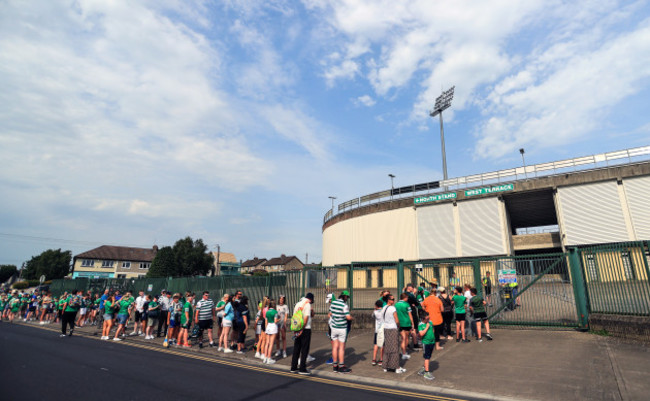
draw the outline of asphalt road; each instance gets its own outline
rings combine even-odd
[[[118,343],[79,336],[60,338],[58,328],[51,325],[44,329],[2,322],[0,326],[0,359],[3,367],[0,376],[0,400],[68,400],[83,399],[120,401],[125,400],[200,400],[211,399],[235,401],[240,400],[356,400],[403,400],[410,399],[455,400],[459,399],[426,394],[405,392],[401,390],[350,383],[340,380],[301,376],[259,365],[245,365],[238,362],[227,361],[193,352],[160,349],[127,342]]]

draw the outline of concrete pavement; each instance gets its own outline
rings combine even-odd
[[[331,355],[329,340],[324,332],[314,332],[312,336],[311,354],[317,359],[309,365],[314,375],[347,380],[360,383],[386,385],[419,391],[428,389],[452,396],[458,395],[497,399],[518,399],[543,400],[564,399],[587,400],[646,400],[650,391],[650,349],[643,345],[620,342],[613,338],[572,331],[527,330],[515,329],[492,329],[494,341],[459,343],[452,341],[446,343],[443,350],[434,352],[432,362],[434,381],[428,381],[416,374],[423,362],[421,352],[413,352],[411,359],[401,363],[408,371],[403,374],[385,373],[380,366],[371,366],[373,333],[369,331],[352,331],[346,346],[346,364],[353,371],[345,375],[333,373],[331,366],[324,363]],[[245,355],[217,353],[215,348],[195,349],[187,351],[216,354],[223,358],[241,359],[250,363],[261,363],[250,349]],[[278,360],[274,367],[289,370],[292,343],[289,339],[287,346],[288,358]],[[162,339],[145,340],[141,337],[130,337],[126,340],[151,344],[162,344]],[[95,326],[80,328],[77,332],[92,336],[95,332]]]

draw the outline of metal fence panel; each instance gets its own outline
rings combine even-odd
[[[644,316],[650,315],[650,290],[648,265],[650,252],[647,242],[632,242],[580,248],[580,257],[586,283],[589,306],[592,313],[618,314]]]

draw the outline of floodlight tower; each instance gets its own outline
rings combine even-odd
[[[442,111],[450,107],[453,98],[455,86],[445,91],[437,98],[433,109],[431,110],[430,115],[432,118],[439,114],[440,124],[441,148],[442,152],[443,174],[444,180],[448,179],[447,171],[446,158],[444,135],[443,124]]]

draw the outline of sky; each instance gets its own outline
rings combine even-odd
[[[456,86],[452,106],[443,113],[449,178],[521,166],[520,148],[525,148],[528,165],[650,144],[650,6],[648,1],[580,0],[473,1],[325,0],[203,1],[181,0],[124,1],[98,0],[4,0],[0,6],[0,264],[19,265],[48,249],[72,250],[73,255],[104,245],[144,247],[171,245],[186,235],[241,258],[297,255],[303,262],[320,263],[323,216],[336,196],[336,204],[390,187],[390,173],[396,187],[442,179],[439,122],[428,115],[440,91]]]

